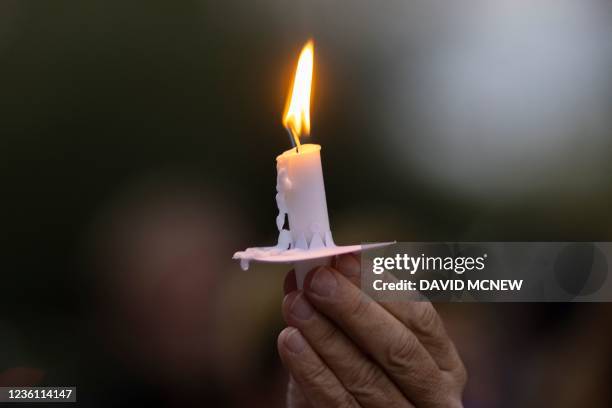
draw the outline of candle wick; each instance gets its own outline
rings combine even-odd
[[[285,128],[288,134],[290,142],[292,146],[292,147],[296,147],[296,145],[292,134],[289,128]]]
[[[290,127],[286,127],[287,133],[288,131],[289,138],[293,147],[296,149],[296,153],[299,153],[300,142],[299,141],[299,137],[296,135],[294,133]]]

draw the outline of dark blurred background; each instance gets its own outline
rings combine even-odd
[[[330,218],[336,243],[385,240],[412,241],[612,241],[612,115],[612,4],[597,0],[464,0],[448,3],[433,1],[277,1],[88,2],[3,0],[0,4],[0,126],[4,253],[0,301],[0,385],[78,385],[80,405],[89,406],[124,406],[160,403],[170,406],[282,406],[286,378],[276,354],[276,336],[283,326],[280,315],[284,267],[256,267],[245,273],[230,259],[234,251],[275,242],[275,157],[290,146],[280,119],[298,54],[308,37],[316,40],[311,142],[321,144]],[[465,396],[467,406],[611,406],[612,308],[603,304],[443,304],[439,307],[472,376]]]

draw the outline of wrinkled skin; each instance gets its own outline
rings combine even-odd
[[[281,309],[288,327],[279,334],[278,348],[282,361],[291,374],[287,399],[289,408],[318,407],[462,407],[461,397],[467,380],[466,370],[434,307],[428,302],[375,302],[360,290],[360,259],[353,255],[345,255],[336,259],[332,267],[320,267],[310,272],[306,278],[303,291],[297,290],[294,273],[290,271],[285,281],[285,298]]]

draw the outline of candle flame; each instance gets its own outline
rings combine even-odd
[[[310,103],[314,53],[314,43],[310,39],[304,46],[300,54],[290,95],[287,101],[283,118],[283,124],[291,134],[297,146],[300,146],[299,137],[310,134]]]

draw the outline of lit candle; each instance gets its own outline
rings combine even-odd
[[[313,144],[300,144],[300,137],[310,135],[310,101],[313,66],[313,44],[310,40],[304,47],[300,55],[292,87],[283,118],[283,123],[289,133],[295,147],[286,151],[277,157],[277,202],[279,209],[277,224],[281,235],[286,215],[288,216],[292,248],[313,249],[333,245],[329,222],[320,154],[321,146]]]
[[[320,154],[321,146],[314,144],[301,144],[300,138],[310,134],[310,102],[314,57],[313,41],[309,41],[303,48],[299,58],[293,82],[283,117],[283,123],[289,134],[293,147],[277,157],[277,191],[276,200],[279,212],[276,221],[279,234],[276,247],[249,248],[234,255],[235,259],[240,259],[243,268],[247,270],[250,260],[256,260],[273,262],[279,259],[297,259],[294,263],[298,287],[302,287],[305,274],[316,266],[328,264],[330,257],[316,251],[335,247],[332,237],[329,222]],[[289,229],[285,229],[286,217]]]
[[[300,138],[310,135],[310,102],[314,57],[313,41],[309,41],[303,48],[299,58],[292,87],[291,87],[283,119],[283,123],[289,134],[293,148],[286,151],[277,157],[277,191],[276,200],[279,212],[276,221],[279,234],[276,246],[251,248],[234,253],[234,259],[239,259],[243,269],[247,269],[250,261],[274,263],[294,263],[298,288],[302,288],[306,273],[317,266],[329,264],[331,257],[346,253],[358,252],[368,248],[373,248],[391,244],[386,243],[362,245],[336,246],[333,240],[329,222],[320,153],[321,146],[314,144],[301,144]],[[288,220],[288,229],[284,228],[286,219]]]

